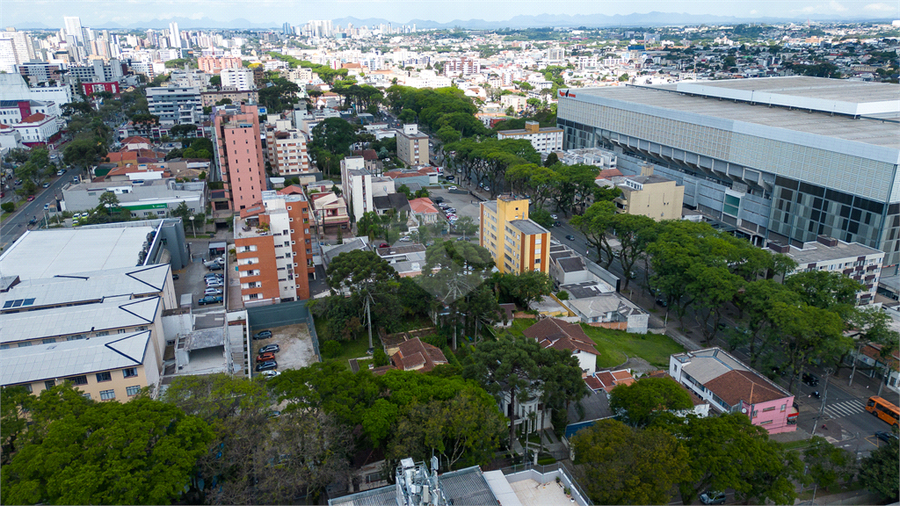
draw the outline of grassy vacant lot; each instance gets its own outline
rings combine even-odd
[[[341,341],[342,346],[342,350],[341,354],[334,358],[330,359],[324,358],[325,362],[336,361],[343,367],[350,371],[349,359],[365,357],[368,349],[368,337],[365,333],[363,336],[351,341]],[[373,344],[377,349],[382,346],[378,337],[373,334]]]
[[[671,354],[683,352],[684,348],[665,335],[647,334],[635,334],[581,324],[585,332],[593,341],[600,354],[597,360],[597,366],[603,368],[617,366],[625,362],[626,357],[639,357],[662,369],[668,369],[669,358]],[[516,319],[509,330],[513,335],[521,335],[524,330],[534,324],[538,320],[524,319]]]

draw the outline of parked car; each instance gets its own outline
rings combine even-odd
[[[33,201],[35,198],[35,196],[33,195],[29,195],[26,200],[29,202]]]
[[[61,176],[66,172],[65,169],[61,169],[57,171],[57,176]]]
[[[724,492],[712,491],[707,491],[700,495],[700,500],[703,504],[708,505],[719,505],[724,504],[726,500],[726,496]]]
[[[384,243],[384,242],[379,245],[379,248],[388,248],[391,246],[387,243]]]
[[[558,220],[558,216],[554,214],[551,214],[550,217],[553,220]]]
[[[565,238],[570,241],[574,241],[575,240],[575,236],[570,234],[568,235],[566,235]]]
[[[876,431],[875,434],[876,438],[887,443],[888,443],[893,439],[898,439],[898,435],[891,432],[881,431]]]
[[[408,236],[404,236],[399,239],[399,242],[410,242],[411,240],[412,239]]]
[[[223,301],[223,296],[205,296],[198,300],[198,304],[202,306],[203,305],[210,304],[219,303]]]
[[[265,346],[264,346],[259,350],[259,354],[270,353],[275,353],[280,351],[280,348],[278,344],[270,344]]]
[[[818,386],[819,382],[819,378],[815,374],[809,373],[803,373],[802,378],[802,382],[812,387]]]
[[[212,271],[217,270],[223,270],[224,267],[221,265],[217,263],[216,263],[213,265],[207,266],[208,269]]]
[[[265,370],[260,373],[265,377],[270,378],[272,378],[277,377],[280,373],[280,372],[272,370]]]
[[[446,178],[449,181],[454,181],[455,177],[452,175],[447,175]]]
[[[270,370],[273,370],[277,368],[277,363],[274,359],[266,362],[258,363],[256,366],[255,370],[258,372]]]
[[[256,340],[267,339],[272,337],[273,335],[272,331],[268,330],[263,330],[253,335],[253,339]]]
[[[49,203],[45,203],[44,208],[45,211],[50,209],[50,205]]]
[[[262,362],[271,361],[275,359],[275,357],[274,353],[268,352],[270,353],[264,353],[257,356],[256,361],[257,363]]]
[[[172,275],[173,280],[178,280],[179,278],[179,273],[178,275],[177,273]]]
[[[42,186],[44,188],[49,188],[50,184],[49,182],[45,182]]]
[[[455,214],[457,210],[454,208],[452,207],[450,207],[446,209],[446,212],[451,214]]]
[[[212,296],[221,295],[223,294],[223,290],[218,288],[211,287],[204,289],[204,295],[207,296]]]
[[[458,190],[458,187],[456,186],[452,186],[448,187],[448,189],[449,191]]]
[[[431,199],[433,203],[440,205],[444,201],[443,197],[437,196],[438,197],[434,197]]]

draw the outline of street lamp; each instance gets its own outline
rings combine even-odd
[[[192,214],[189,218],[191,222],[192,226],[193,237],[196,238],[196,233],[194,223],[195,218]]]

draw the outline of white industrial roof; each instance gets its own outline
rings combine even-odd
[[[148,330],[134,333],[113,335],[94,338],[3,350],[0,354],[0,385],[11,385],[28,383],[48,379],[61,379],[73,376],[141,365],[152,333]]]
[[[0,293],[0,312],[14,310],[23,307],[37,307],[97,301],[110,297],[125,295],[145,295],[161,293],[169,276],[170,264],[158,264],[147,266],[129,267],[99,271],[79,273],[56,277],[26,280],[14,286],[6,293]],[[15,301],[30,300],[26,306]]]
[[[152,324],[162,299],[158,296],[133,299],[128,295],[106,299],[101,303],[87,304],[5,314],[0,319],[0,343],[13,343],[35,339],[80,334],[87,336],[92,330],[96,332],[127,327]]]
[[[22,280],[44,278],[73,273],[135,266],[138,262],[138,256],[149,233],[154,231],[154,227],[116,227],[93,229],[53,229],[27,232],[0,256],[0,271],[5,276],[18,275]]]
[[[702,384],[704,384],[732,370],[745,371],[750,371],[745,365],[735,359],[730,355],[717,348],[710,348],[677,355],[679,357],[689,357],[689,363],[685,364],[682,369]]]

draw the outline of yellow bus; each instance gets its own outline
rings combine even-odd
[[[900,408],[897,406],[882,398],[877,396],[873,396],[868,399],[866,410],[891,425],[896,425],[900,419]]]

